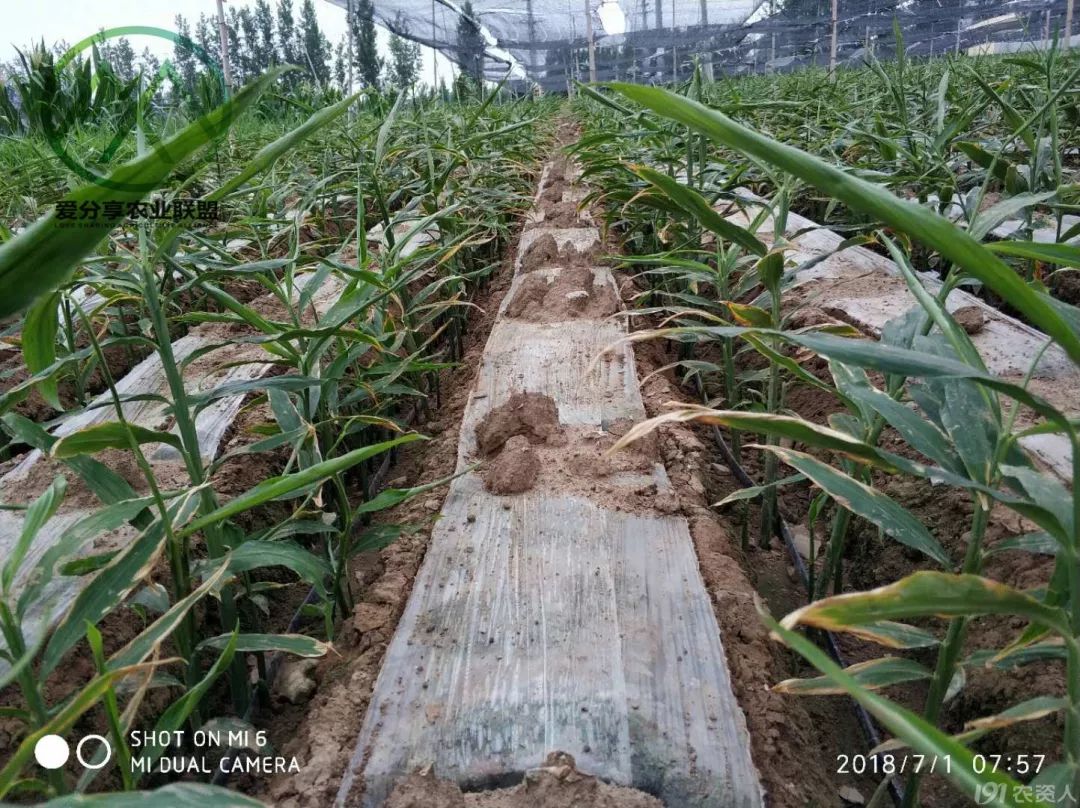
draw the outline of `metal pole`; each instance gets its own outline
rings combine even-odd
[[[595,84],[597,80],[595,45],[593,33],[592,19],[591,0],[584,0],[586,35],[588,46],[588,58],[590,82]]]
[[[1073,30],[1073,22],[1074,0],[1067,0],[1063,49],[1066,50],[1070,49]]]
[[[227,99],[233,85],[228,46],[229,48],[228,32],[223,7],[223,0],[217,0],[217,7],[222,68],[224,76],[226,97]]]
[[[528,38],[530,47],[529,54],[529,61],[532,74],[531,78],[535,81],[537,77],[536,62],[535,35],[535,20],[533,6],[533,0],[527,0],[528,32]]]
[[[352,94],[354,84],[353,66],[354,60],[354,47],[353,24],[354,14],[352,0],[347,0],[346,8],[347,10],[347,29],[348,51],[348,88],[345,95]]]
[[[830,49],[829,74],[833,75],[836,69],[838,41],[838,0],[831,0],[831,34]]]
[[[576,69],[578,58],[576,49],[572,44],[567,49],[566,80],[568,95],[571,100],[574,96],[574,88],[573,83],[576,79],[577,73]],[[567,0],[567,12],[571,25],[571,43],[576,39],[576,28],[570,0]]]

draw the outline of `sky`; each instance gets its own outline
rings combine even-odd
[[[4,4],[4,26],[0,30],[0,62],[7,62],[18,57],[16,50],[44,38],[47,47],[61,41],[72,44],[100,30],[119,26],[144,25],[173,30],[175,14],[181,14],[191,22],[203,13],[216,18],[216,0],[30,0],[18,0]],[[345,10],[323,0],[316,0],[315,7],[321,29],[333,46],[346,35]],[[449,83],[452,65],[446,58],[423,46],[422,51],[423,65],[420,79],[431,85],[437,64],[439,78]],[[140,54],[145,46],[160,57],[171,55],[171,46],[156,37],[128,37],[135,51]],[[385,57],[390,34],[379,27],[379,47]],[[226,13],[229,7],[254,6],[254,0],[226,0]],[[294,18],[299,19],[300,0],[294,0]]]
[[[602,25],[604,29],[604,33],[611,34],[620,34],[624,32],[626,23],[625,14],[619,4],[613,0],[601,0],[597,10]]]

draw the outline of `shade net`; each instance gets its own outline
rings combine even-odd
[[[687,78],[698,61],[709,78],[753,72],[788,71],[811,65],[827,66],[832,63],[833,0],[472,0],[470,21],[463,24],[464,0],[374,0],[376,19],[390,30],[438,50],[466,71],[497,81],[509,72],[512,80],[562,91],[574,80],[590,80],[589,37],[591,27],[596,80],[626,80],[641,83],[663,83]],[[908,56],[930,56],[951,53],[1003,53],[1043,46],[1052,37],[1065,34],[1067,0],[837,0],[835,64],[862,64],[870,54],[887,60],[895,51],[894,25],[900,31]],[[482,43],[483,58],[475,57],[476,47],[463,47],[463,31],[472,30]],[[344,8],[350,0],[330,0]]]

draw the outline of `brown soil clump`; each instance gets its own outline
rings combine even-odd
[[[1048,284],[1054,296],[1058,299],[1075,306],[1080,305],[1080,271],[1071,268],[1059,270],[1050,275]]]
[[[977,334],[982,330],[985,324],[985,316],[981,308],[977,306],[966,306],[958,309],[952,313],[952,317],[961,328],[968,334]]]
[[[486,467],[484,473],[485,488],[490,492],[497,495],[505,495],[521,493],[532,488],[540,472],[540,461],[525,435],[516,435],[508,440],[498,454]]]
[[[459,786],[454,781],[439,779],[430,767],[423,771],[412,774],[398,781],[383,808],[465,808],[465,798]]]
[[[514,436],[523,435],[533,444],[543,443],[557,433],[559,424],[557,407],[550,397],[540,393],[520,392],[513,394],[506,403],[490,411],[476,428],[477,445],[481,455],[487,458],[501,450],[506,442]]]
[[[543,219],[537,224],[548,227],[558,227],[569,228],[582,226],[584,221],[588,221],[587,215],[580,211],[576,203],[569,200],[562,200],[563,193],[562,186],[560,186],[557,199],[551,203],[542,210]],[[545,191],[545,200],[548,195]]]
[[[612,785],[579,771],[572,756],[562,752],[551,752],[542,767],[526,772],[522,783],[509,788],[466,794],[452,781],[439,779],[431,769],[404,778],[396,785],[384,808],[570,808],[664,808],[660,800],[639,790]]]
[[[654,515],[672,514],[679,510],[678,499],[657,467],[660,460],[655,441],[648,437],[619,452],[609,453],[618,438],[630,425],[619,422],[610,426],[610,431],[591,428],[562,426],[551,433],[542,441],[531,442],[523,435],[511,437],[488,460],[481,472],[487,491],[499,495],[515,494],[530,490],[581,497],[609,510]]]
[[[521,261],[521,273],[527,273],[550,266],[557,266],[563,268],[590,267],[600,264],[601,248],[596,244],[587,249],[580,250],[569,244],[560,250],[552,233],[545,233],[530,244]],[[549,223],[544,222],[545,227]]]
[[[526,253],[521,257],[521,271],[528,272],[558,262],[559,251],[555,237],[548,233],[538,238],[531,243]]]
[[[538,272],[524,276],[517,292],[506,311],[507,316],[533,322],[556,322],[561,320],[583,318],[597,319],[610,316],[619,310],[620,304],[615,290],[604,276],[598,280],[592,268],[578,267],[560,270],[551,281]]]
[[[545,188],[540,197],[539,202],[554,206],[560,204],[563,200],[565,192],[565,183],[564,179],[561,175],[557,178],[551,178],[549,183]]]

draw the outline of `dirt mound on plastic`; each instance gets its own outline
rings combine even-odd
[[[543,766],[526,772],[522,782],[512,787],[498,790],[464,794],[455,782],[439,779],[431,769],[404,778],[396,785],[384,808],[569,808],[663,808],[663,803],[655,797],[631,788],[610,785],[577,770],[573,756],[560,752],[551,752]]]
[[[521,270],[527,272],[557,263],[559,258],[559,251],[557,243],[551,234],[547,233],[534,240],[521,258]]]
[[[986,321],[985,315],[979,306],[972,306],[962,307],[953,312],[952,315],[957,324],[968,334],[976,334],[982,331]]]
[[[557,405],[549,396],[530,392],[518,392],[511,395],[506,403],[490,411],[476,428],[477,447],[482,457],[489,457],[500,451],[509,440],[516,436],[525,436],[531,444],[543,443],[558,432],[559,425]]]
[[[540,461],[525,435],[517,435],[507,440],[502,449],[486,468],[484,477],[486,490],[498,495],[505,495],[521,493],[533,487],[540,473]]]
[[[620,306],[616,291],[605,278],[598,280],[592,269],[585,267],[573,267],[559,270],[553,278],[546,278],[543,273],[534,273],[524,276],[517,292],[507,308],[507,316],[533,322],[554,322],[567,319],[588,318],[594,319],[606,317],[618,311]]]
[[[572,228],[592,225],[593,220],[587,211],[580,210],[577,203],[571,199],[561,199],[565,192],[561,185],[558,193],[559,199],[549,203],[546,208],[533,212],[533,226]],[[545,191],[545,200],[547,195]]]
[[[517,392],[507,402],[488,413],[475,429],[479,457],[486,461],[480,473],[487,491],[500,496],[522,493],[534,489],[583,497],[613,510],[640,513],[672,513],[678,510],[678,500],[656,467],[659,457],[655,440],[650,437],[637,442],[624,450],[609,454],[610,449],[631,424],[622,421],[609,424],[607,429],[563,426],[559,424],[557,407],[551,398],[543,394]]]
[[[521,258],[521,272],[526,273],[550,266],[556,266],[569,268],[593,266],[600,263],[601,247],[598,241],[594,241],[587,249],[579,250],[570,243],[560,249],[552,233],[545,233],[531,242]]]
[[[550,182],[540,196],[540,202],[553,207],[562,204],[565,195],[566,185],[563,176],[556,178],[552,178]]]

